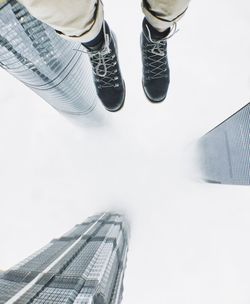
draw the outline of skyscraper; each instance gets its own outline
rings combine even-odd
[[[250,102],[247,105],[231,116],[201,138],[199,142],[199,147],[202,175],[206,181],[214,183],[229,184],[250,185]]]
[[[84,304],[117,304],[121,302],[123,289],[123,280],[126,262],[128,247],[128,229],[127,224],[123,216],[116,214],[108,213],[104,213],[89,218],[81,224],[77,225],[71,230],[60,238],[52,240],[49,244],[14,267],[0,274],[0,303],[12,304],[10,303],[23,304],[33,303],[40,304],[61,304],[65,303]]]
[[[60,37],[56,33],[52,28],[33,17],[29,13],[20,3],[15,0],[0,0],[0,66],[22,82],[56,109],[64,113],[87,115],[95,109],[98,99],[92,77],[92,73],[87,54],[83,53],[83,48],[81,44],[68,41]]]

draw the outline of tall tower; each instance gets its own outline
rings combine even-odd
[[[199,141],[199,151],[203,178],[207,181],[212,183],[227,184],[250,185],[250,102],[248,104],[202,137]]]
[[[16,78],[22,82],[57,110],[63,113],[84,115],[88,115],[95,109],[98,99],[94,85],[91,68],[87,54],[83,53],[83,48],[81,44],[68,41],[60,37],[56,33],[52,28],[38,20],[29,14],[25,7],[15,0],[0,0],[0,66]]]
[[[58,239],[52,240],[49,244],[14,267],[0,274],[0,303],[13,304],[40,304],[44,303],[49,304],[117,304],[121,302],[123,289],[123,280],[126,262],[128,247],[128,226],[123,216],[116,214],[108,213],[104,213],[89,218],[81,224],[77,225],[71,230]]]

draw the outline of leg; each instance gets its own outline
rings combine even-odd
[[[110,111],[118,111],[123,105],[125,97],[125,89],[124,82],[122,78],[118,62],[115,39],[111,32],[107,23],[104,23],[103,8],[101,0],[19,0],[29,11],[33,16],[54,28],[62,37],[82,43],[89,55],[93,70],[93,75],[97,93],[105,108]]]
[[[70,0],[72,1],[64,0],[17,0],[26,7],[33,16],[54,28],[58,33],[66,38],[82,42],[83,43],[93,40],[101,30],[103,23],[103,6],[101,0]]]
[[[143,0],[142,7],[144,13],[147,20],[154,28],[160,32],[162,32],[173,25],[173,23],[178,21],[185,13],[188,7],[190,0]]]
[[[141,47],[142,53],[143,73],[142,82],[144,91],[146,96],[150,101],[155,103],[163,101],[166,98],[170,81],[170,73],[167,55],[167,40],[173,25],[185,14],[190,0],[143,0],[142,6],[145,17],[143,21],[143,29],[141,37]]]

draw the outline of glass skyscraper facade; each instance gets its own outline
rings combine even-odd
[[[214,183],[229,184],[250,185],[250,102],[247,105],[202,137],[199,142],[199,151],[202,174],[206,181]]]
[[[84,222],[78,225],[58,239],[53,240],[43,248],[12,268],[0,274],[0,303],[12,303],[25,304],[32,303],[40,304],[44,303],[49,304],[63,303],[86,304],[116,304],[121,303],[123,288],[123,280],[126,263],[128,247],[128,227],[124,217],[118,214],[108,213],[104,213],[89,218]]]
[[[80,114],[85,115],[91,112],[95,107],[98,99],[93,82],[91,67],[86,53],[83,53],[83,48],[81,44],[68,41],[58,36],[54,30],[30,15],[28,11],[20,4],[14,0],[0,1],[0,66],[19,80],[43,98],[48,103],[59,111],[71,114]]]

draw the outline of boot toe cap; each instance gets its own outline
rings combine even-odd
[[[158,103],[161,102],[166,98],[168,90],[169,84],[169,79],[167,78],[163,78],[161,79],[153,79],[149,81],[143,81],[143,88],[146,95],[149,100],[154,103]]]
[[[114,112],[118,111],[123,107],[125,99],[125,87],[124,85],[117,88],[103,90],[102,94],[98,97],[101,99],[102,103],[106,110],[111,111],[109,112]]]

